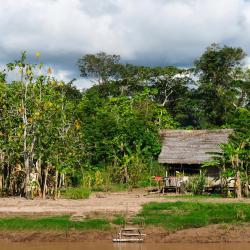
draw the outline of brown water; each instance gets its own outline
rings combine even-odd
[[[139,244],[113,244],[109,242],[101,243],[40,243],[42,242],[36,243],[16,243],[0,242],[0,250],[250,250],[250,243],[224,243],[190,244],[143,244],[145,243]]]

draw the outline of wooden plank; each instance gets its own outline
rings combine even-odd
[[[117,235],[125,236],[129,236],[127,237],[134,236],[146,236],[146,234],[140,233],[120,233]]]
[[[122,228],[121,231],[136,231],[143,230],[143,228]]]
[[[117,243],[122,242],[142,242],[145,240],[143,239],[138,238],[130,239],[132,238],[128,239],[122,239],[116,238],[118,239],[113,239],[113,242],[119,242]]]

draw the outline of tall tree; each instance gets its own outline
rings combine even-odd
[[[245,55],[244,51],[240,48],[235,48],[226,46],[222,47],[217,44],[212,44],[203,54],[199,59],[195,61],[195,69],[197,74],[199,78],[199,87],[197,93],[201,103],[201,107],[204,111],[204,115],[207,119],[207,126],[220,126],[226,123],[229,115],[235,108],[233,103],[237,101],[237,94],[236,87],[234,83],[238,76],[236,73],[242,62],[242,59],[244,59]]]
[[[106,83],[111,79],[115,79],[120,76],[119,75],[117,69],[117,68],[121,66],[119,64],[120,56],[116,55],[109,55],[103,52],[99,52],[101,53],[93,54],[87,54],[78,60],[78,66],[81,73],[81,76],[86,77],[87,77],[91,80],[100,85]]]

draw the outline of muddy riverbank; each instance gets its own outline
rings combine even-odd
[[[236,200],[238,199],[182,197],[175,197],[168,195],[163,197],[158,194],[148,195],[143,189],[139,189],[132,192],[106,193],[96,193],[86,200],[69,200],[63,199],[55,200],[44,200],[40,199],[28,200],[21,198],[1,198],[0,201],[0,223],[6,223],[6,226],[1,225],[0,236],[0,240],[12,242],[85,242],[107,241],[110,242],[123,222],[117,224],[113,221],[119,219],[116,215],[127,218],[136,216],[142,209],[142,205],[151,202],[169,202],[171,203],[181,201],[186,202],[190,202],[195,205],[198,202],[209,204],[215,204],[216,206],[209,207],[196,216],[195,213],[190,223],[186,219],[178,229],[183,228],[187,229],[172,231],[168,231],[153,225],[146,225],[145,231],[147,235],[146,242],[151,243],[203,243],[207,242],[211,243],[218,242],[250,242],[250,221],[243,218],[249,218],[248,208],[250,200],[246,199]],[[170,207],[162,210],[151,210],[152,215],[160,215],[168,214],[168,217],[174,213],[178,216],[186,217],[187,213],[197,212],[196,206],[184,210],[176,203],[175,209]],[[60,218],[55,221],[40,222],[39,228],[34,220],[25,226],[19,221],[7,221],[3,219],[19,217],[39,219],[47,215],[52,216],[70,216],[70,221],[66,219]],[[98,221],[100,226],[93,224],[86,224],[86,229],[82,230],[78,230],[71,227],[68,231],[61,225],[61,230],[53,230],[64,223],[68,224],[72,221],[83,221],[94,219],[104,219],[104,221]],[[195,223],[196,218],[201,218],[207,209],[216,209],[217,213],[217,223],[227,221],[227,224],[216,224],[210,222],[206,224]],[[232,209],[239,204],[245,205],[229,216],[232,220],[226,217],[219,220],[224,213],[224,210],[220,210],[221,205],[233,203]],[[149,212],[144,219],[152,219]],[[50,230],[52,223],[54,223],[54,229]],[[227,208],[227,213],[231,213],[232,210]],[[214,217],[214,212],[210,216]],[[197,206],[199,209],[203,206]],[[231,220],[235,222],[230,224]],[[240,222],[242,224],[234,224]],[[209,226],[201,227],[209,224]],[[91,226],[92,230],[88,230]],[[102,226],[104,228],[99,231]],[[18,222],[19,226],[15,225]],[[31,228],[27,225],[31,225]],[[78,225],[83,227],[84,225]]]
[[[169,244],[165,243],[158,243],[130,244],[112,244],[112,242],[107,242],[102,242],[91,243],[81,242],[44,242],[42,245],[38,242],[24,242],[22,243],[0,242],[1,246],[1,250],[45,250],[43,249],[50,250],[72,250],[70,249],[79,250],[94,250],[98,249],[107,250],[226,250],[249,250],[250,243],[208,243],[210,244],[198,243],[191,244],[189,243],[176,243],[178,244],[173,243]]]
[[[207,243],[238,242],[250,243],[250,223],[246,224],[240,225],[211,225],[206,227],[185,229],[174,232],[168,232],[160,228],[146,228],[145,232],[147,235],[145,241],[147,243]],[[95,242],[110,241],[110,243],[118,230],[113,229],[108,231],[99,231],[95,230],[87,231],[76,231],[72,230],[63,232],[61,231],[29,231],[31,230],[23,231],[0,231],[0,240],[12,242]]]

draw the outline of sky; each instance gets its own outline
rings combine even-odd
[[[41,59],[47,67],[52,67],[53,73],[58,79],[68,81],[77,77],[76,85],[80,88],[87,88],[94,84],[90,81],[81,78],[76,64],[77,59],[88,53],[96,53],[103,51],[109,54],[117,54],[121,56],[123,62],[151,66],[159,66],[174,65],[180,67],[190,67],[194,60],[199,57],[208,46],[214,42],[229,46],[242,47],[248,55],[245,63],[250,65],[250,0],[244,0],[0,0],[0,66],[19,58],[21,51],[27,51],[30,58],[34,58],[37,51],[41,52]]]

